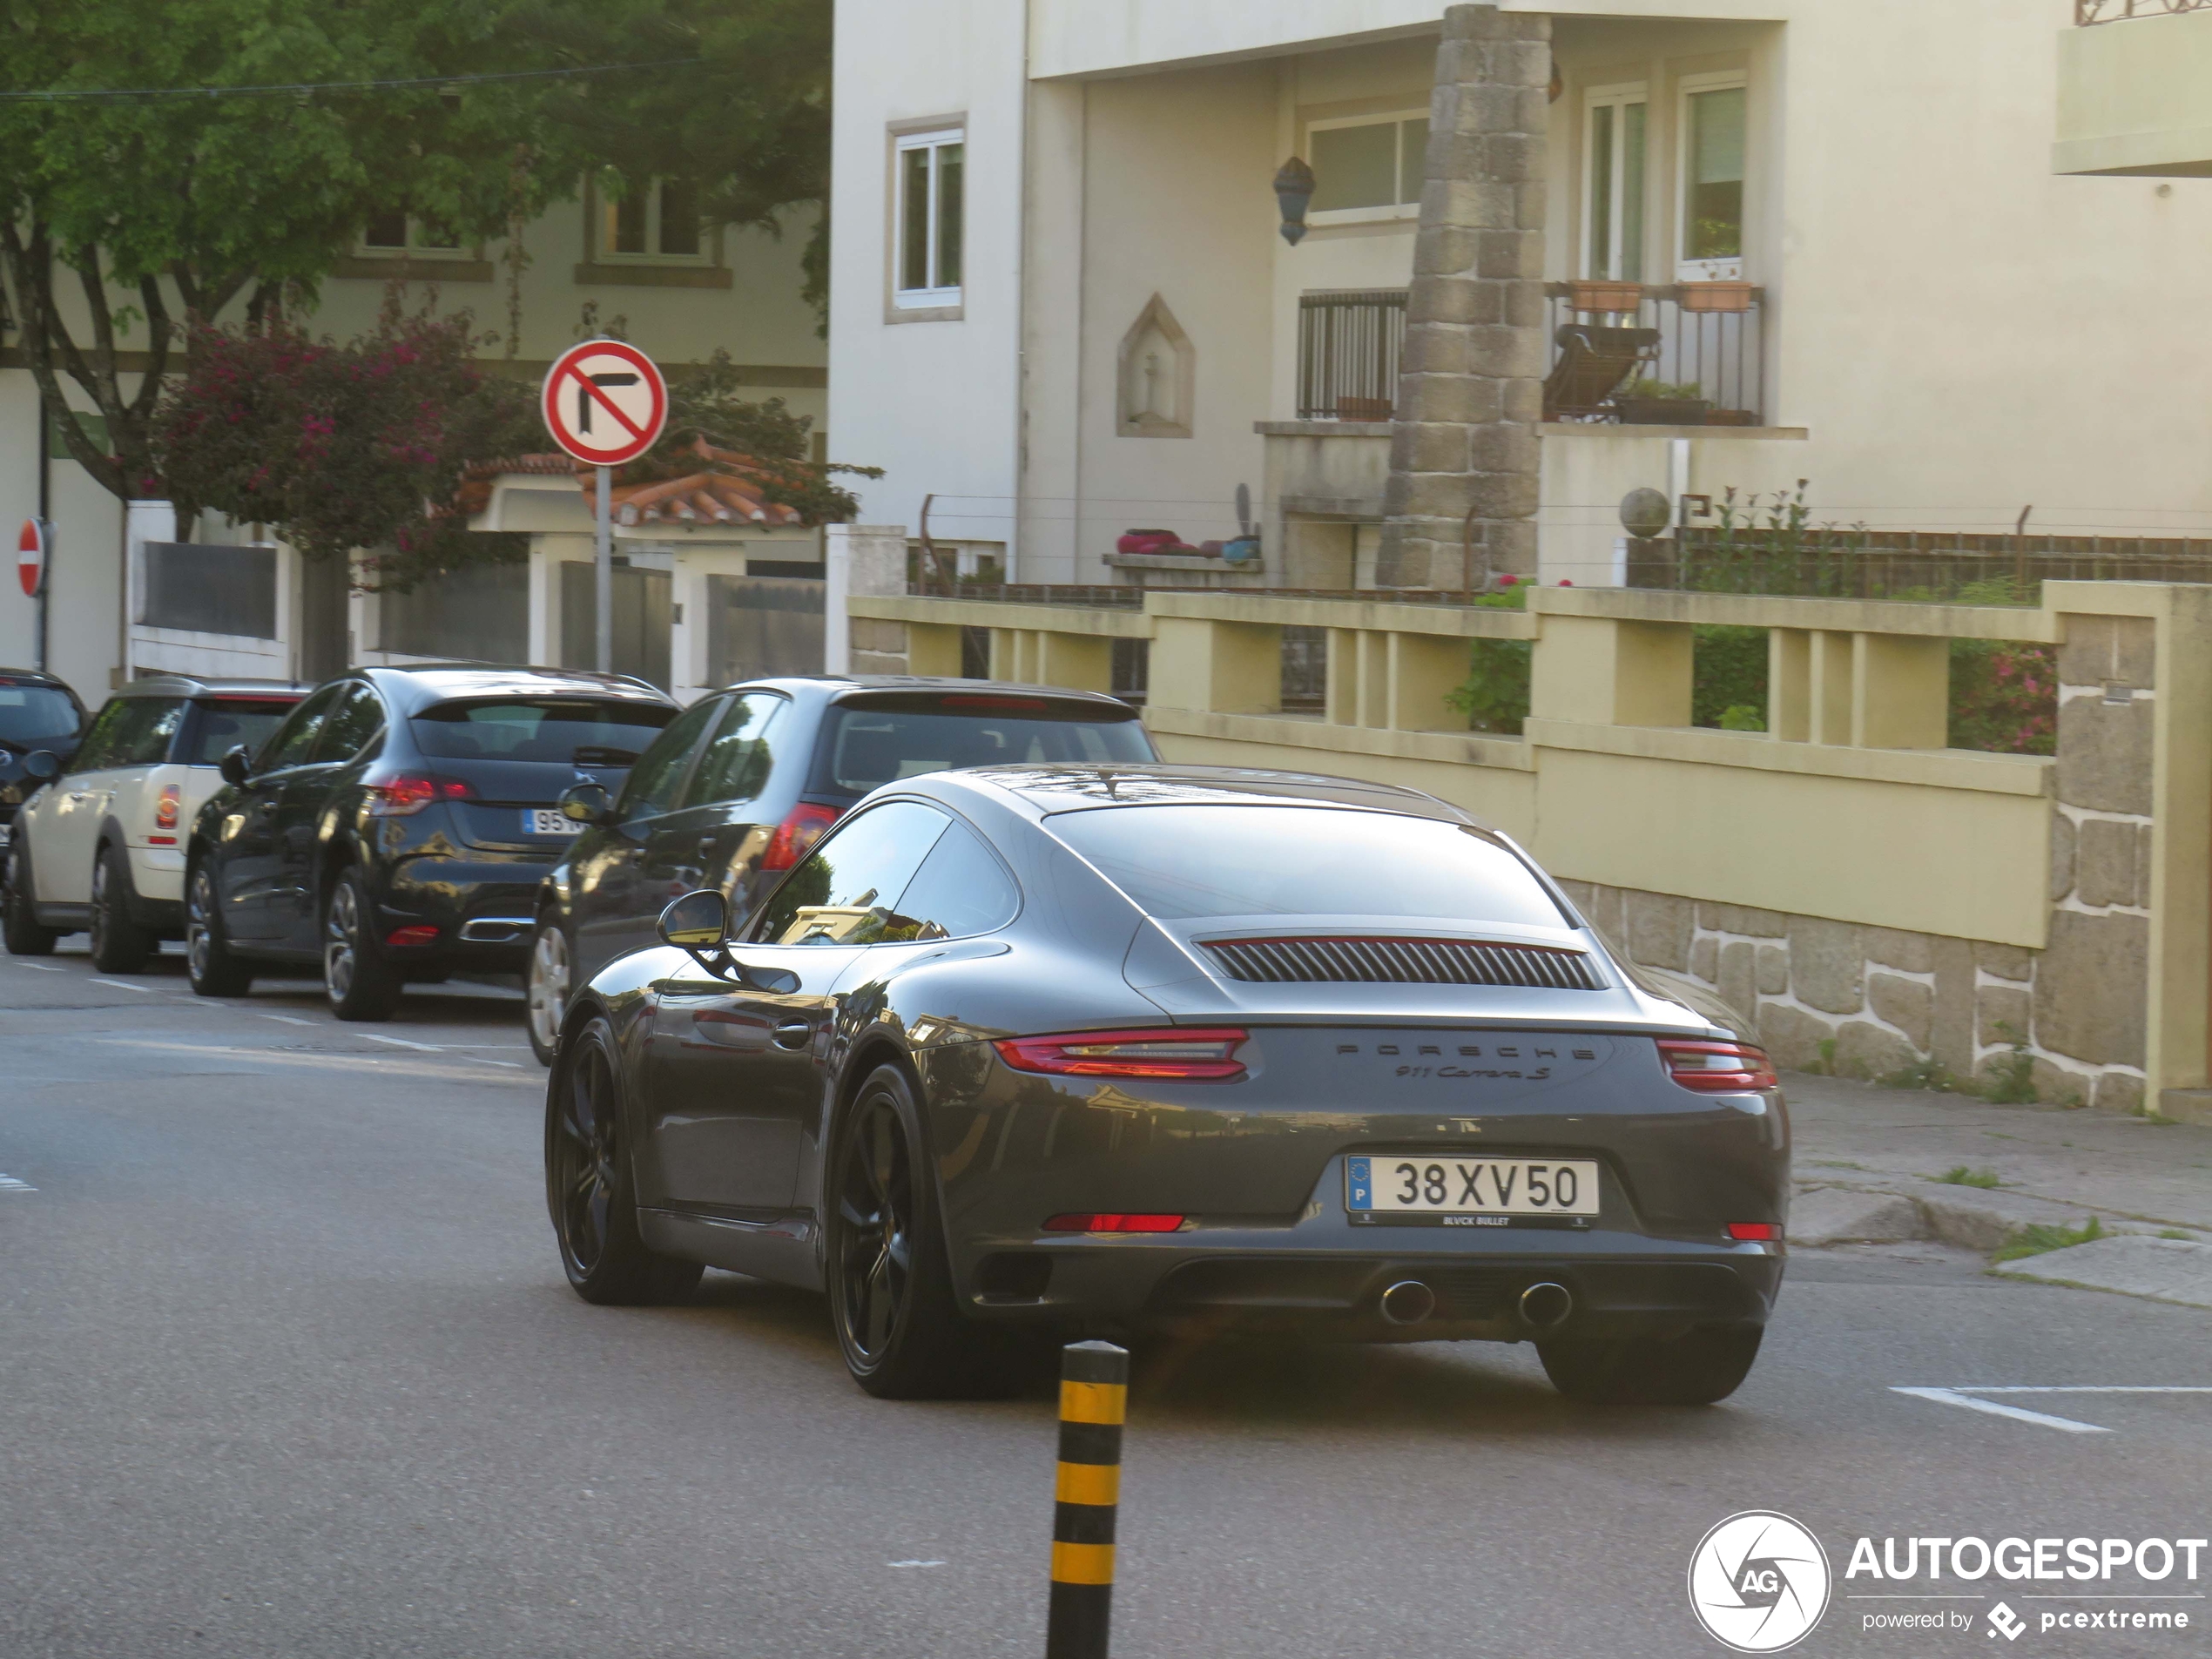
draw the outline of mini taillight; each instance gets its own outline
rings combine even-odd
[[[1660,1055],[1672,1080],[1679,1085],[1701,1093],[1736,1093],[1755,1091],[1777,1087],[1779,1081],[1764,1051],[1751,1044],[1663,1039],[1657,1042]]]
[[[1179,1230],[1185,1218],[1180,1214],[1077,1213],[1055,1215],[1043,1223],[1045,1231],[1104,1233],[1168,1233]]]
[[[1730,1223],[1726,1228],[1727,1236],[1732,1240],[1739,1242],[1780,1242],[1784,1231],[1780,1224],[1770,1223]]]
[[[438,799],[464,799],[472,793],[468,784],[460,780],[442,779],[425,774],[397,773],[364,781],[364,812],[371,817],[394,817],[417,814]]]
[[[790,869],[806,855],[841,815],[838,809],[826,806],[803,803],[795,807],[776,830],[759,862],[761,871],[774,872]]]
[[[1107,1031],[1006,1039],[993,1044],[1005,1063],[1015,1069],[1050,1075],[1226,1082],[1244,1077],[1246,1067],[1235,1056],[1237,1049],[1248,1040],[1248,1032],[1241,1028],[1110,1030]]]
[[[155,828],[162,830],[173,830],[178,826],[180,810],[180,786],[173,784],[161,786],[155,816]]]
[[[419,924],[405,926],[395,929],[388,934],[385,942],[388,947],[406,948],[427,945],[435,942],[440,930],[434,925]]]

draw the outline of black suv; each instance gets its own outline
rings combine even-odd
[[[197,814],[187,850],[185,894],[188,967],[194,990],[207,996],[242,995],[260,963],[321,963],[333,1009],[341,1020],[388,1019],[408,980],[437,980],[459,968],[512,972],[523,967],[538,885],[574,833],[555,802],[573,784],[613,790],[678,711],[668,697],[637,680],[563,670],[437,664],[356,670],[315,689],[254,753],[234,748],[221,761],[226,785]]]
[[[1159,758],[1134,708],[1111,697],[1057,688],[920,677],[765,678],[730,687],[691,705],[639,759],[617,804],[610,792],[578,786],[562,803],[584,829],[572,850],[549,873],[540,891],[526,977],[530,1043],[543,1062],[552,1063],[569,992],[618,954],[657,941],[656,920],[671,900],[699,887],[721,889],[734,916],[743,916],[850,806],[880,785],[926,772],[986,765],[1156,761]]]
[[[23,801],[46,780],[28,772],[24,764],[27,756],[44,749],[64,766],[73,755],[88,723],[84,708],[71,687],[59,678],[39,671],[0,667],[0,869],[5,869],[15,813]]]

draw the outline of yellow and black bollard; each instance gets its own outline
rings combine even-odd
[[[1109,1649],[1123,1427],[1130,1357],[1123,1348],[1095,1339],[1064,1346],[1062,1352],[1059,1445],[1046,1659],[1106,1659]]]

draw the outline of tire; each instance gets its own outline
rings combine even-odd
[[[597,1305],[647,1305],[680,1300],[696,1286],[704,1271],[701,1264],[658,1254],[647,1247],[638,1230],[634,1183],[621,1102],[620,1064],[612,1029],[604,1018],[594,1018],[576,1035],[556,1070],[548,1092],[544,1151],[549,1211],[568,1280],[579,1298]]]
[[[403,975],[382,954],[374,937],[374,908],[358,866],[342,872],[324,904],[322,926],[324,978],[333,1015],[341,1021],[374,1022],[389,1020],[399,1006],[404,984]]]
[[[252,968],[229,948],[212,873],[204,859],[192,864],[186,877],[186,966],[191,986],[197,995],[211,997],[244,996],[250,992],[253,978]]]
[[[22,826],[18,824],[16,830],[17,840],[9,858],[5,887],[0,893],[0,934],[10,954],[17,956],[44,956],[53,954],[60,934],[57,930],[38,923],[32,903],[29,852],[21,839]]]
[[[910,1399],[974,1397],[1002,1391],[1010,1357],[1004,1339],[967,1320],[956,1303],[931,1164],[914,1151],[926,1145],[911,1086],[901,1069],[886,1064],[870,1074],[838,1123],[826,1199],[828,1284],[833,1323],[849,1373],[864,1390],[879,1398]]]
[[[543,1066],[552,1067],[557,1055],[559,1035],[570,995],[572,954],[567,935],[556,920],[541,919],[533,933],[529,961],[525,971],[526,1027],[532,1050]]]
[[[1757,1355],[1763,1335],[1762,1327],[1700,1327],[1672,1339],[1559,1340],[1537,1344],[1540,1360],[1555,1387],[1570,1399],[1591,1403],[1689,1406],[1710,1405],[1730,1395],[1744,1381]]]
[[[154,934],[134,921],[129,911],[134,890],[125,853],[111,843],[102,846],[92,873],[90,909],[91,952],[94,966],[104,974],[134,974],[143,971],[159,947]]]

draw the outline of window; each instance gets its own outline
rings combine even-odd
[[[660,179],[644,185],[631,185],[620,198],[610,196],[600,202],[597,258],[610,261],[705,263],[711,252],[700,215],[697,186],[686,181]]]
[[[750,693],[731,698],[726,714],[715,729],[682,799],[685,806],[739,802],[754,799],[767,780],[773,763],[766,733],[785,705],[785,698],[767,693]]]
[[[384,727],[384,710],[379,696],[368,685],[356,682],[347,686],[341,704],[325,723],[315,753],[317,762],[341,763],[353,759]]]
[[[1677,278],[1681,280],[1737,279],[1743,275],[1743,205],[1746,151],[1746,90],[1740,78],[1701,76],[1684,79],[1682,127],[1682,233]]]
[[[811,792],[854,797],[886,783],[936,771],[991,765],[1141,763],[1157,759],[1143,727],[1132,711],[1115,718],[1110,710],[1075,709],[1039,698],[1011,698],[980,691],[974,695],[925,693],[892,696],[835,707],[826,727]]]
[[[70,770],[76,773],[132,766],[164,763],[187,705],[179,698],[132,698],[113,699],[101,711]]]
[[[424,756],[435,759],[621,765],[636,759],[672,718],[669,708],[656,704],[571,698],[507,698],[474,702],[456,701],[436,705],[414,716],[411,725],[416,745]]]
[[[1416,215],[1424,180],[1428,122],[1426,111],[1409,111],[1386,117],[1358,117],[1313,122],[1309,127],[1308,152],[1317,181],[1309,207],[1308,222],[1318,225]]]
[[[1240,916],[1355,916],[1564,928],[1572,925],[1527,867],[1503,846],[1476,831],[1447,822],[1347,809],[1233,806],[1172,806],[1106,808],[1056,814],[1048,820],[1051,832],[1152,916],[1169,919]]]
[[[901,895],[952,819],[941,810],[915,802],[893,801],[849,819],[799,864],[772,894],[752,936],[755,942],[792,945],[871,944],[920,937],[918,927],[896,909]]]
[[[964,131],[950,130],[900,136],[895,143],[896,213],[894,295],[900,308],[954,307],[961,304],[964,180]]]
[[[360,247],[364,253],[385,256],[401,256],[412,253],[455,255],[461,252],[460,239],[454,233],[414,215],[394,212],[373,215],[363,228]]]
[[[24,750],[39,747],[48,740],[65,742],[80,731],[84,719],[69,693],[55,687],[0,684],[0,742]]]
[[[1644,274],[1648,103],[1644,87],[1637,86],[1595,89],[1587,95],[1584,151],[1584,275],[1641,282]]]
[[[257,759],[252,771],[262,774],[307,762],[323,723],[344,687],[333,685],[315,692],[297,707],[273,735]]]
[[[714,717],[724,711],[721,698],[702,698],[674,718],[644,752],[629,774],[621,801],[620,814],[626,822],[654,816],[671,810],[694,754],[705,738]]]
[[[995,857],[974,832],[957,821],[944,832],[896,904],[900,917],[912,931],[905,935],[914,939],[959,938],[995,931],[1012,920],[1019,907],[1017,891]]]
[[[187,765],[214,766],[230,749],[243,745],[250,752],[259,747],[296,705],[296,699],[221,698],[202,702],[198,723],[181,760]]]

